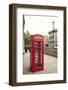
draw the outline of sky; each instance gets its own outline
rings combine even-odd
[[[44,36],[47,36],[49,31],[52,31],[53,29],[52,21],[53,22],[54,21],[55,22],[54,25],[55,28],[58,29],[57,22],[58,24],[58,16],[42,16],[36,15],[38,16],[34,15],[36,16],[32,15],[25,15],[24,17],[25,21],[24,32],[26,32],[28,30],[29,31],[31,35],[36,34],[40,34]]]

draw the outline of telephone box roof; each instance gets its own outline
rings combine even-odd
[[[31,35],[31,37],[37,37],[35,36],[43,37],[43,35],[37,34],[33,34],[35,35]]]

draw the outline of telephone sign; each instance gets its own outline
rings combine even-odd
[[[31,49],[30,56],[30,63],[31,71],[33,72],[41,70],[45,69],[44,68],[44,37],[42,35],[36,34],[37,35],[32,35],[31,38],[30,51]]]

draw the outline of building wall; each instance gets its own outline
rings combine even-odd
[[[44,44],[47,45],[48,43],[48,36],[44,36]]]
[[[50,47],[55,47],[57,44],[57,32],[53,32],[49,33],[49,36],[48,43]]]

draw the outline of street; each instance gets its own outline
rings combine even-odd
[[[57,73],[57,57],[52,56],[44,54],[44,69],[45,70],[39,71],[32,73],[30,69],[30,53],[28,52],[24,54],[23,59],[23,65],[24,63],[23,68],[23,74],[44,74],[53,73]]]

